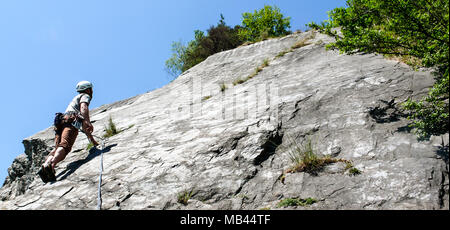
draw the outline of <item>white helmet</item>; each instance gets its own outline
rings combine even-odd
[[[93,87],[92,83],[91,83],[88,81],[82,81],[78,83],[76,87],[77,92],[81,92],[85,90]]]

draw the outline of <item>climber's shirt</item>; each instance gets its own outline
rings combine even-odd
[[[66,109],[65,113],[67,114],[72,113],[78,114],[82,113],[80,111],[81,103],[85,102],[86,103],[89,105],[91,98],[88,94],[84,93],[82,93],[74,97]]]

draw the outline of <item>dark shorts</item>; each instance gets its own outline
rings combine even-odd
[[[77,137],[78,133],[78,129],[75,128],[71,125],[66,125],[62,130],[62,132],[57,132],[55,136],[56,140],[57,138],[57,143],[56,148],[61,147],[63,147],[65,151],[66,155],[71,151]]]

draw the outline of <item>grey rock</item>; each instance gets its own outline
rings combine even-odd
[[[334,157],[337,157],[341,152],[341,147],[337,146],[331,148],[331,153],[330,155]]]
[[[122,132],[105,140],[102,185],[102,209],[124,210],[131,209],[278,209],[277,204],[284,198],[313,198],[318,201],[310,206],[289,208],[296,209],[448,209],[448,134],[420,142],[408,127],[409,122],[403,113],[400,104],[409,98],[420,98],[434,82],[429,71],[415,71],[403,64],[373,54],[348,56],[325,50],[324,44],[333,40],[327,36],[310,31],[240,47],[213,55],[162,88],[128,99],[94,109],[90,112],[95,128],[94,136],[101,137],[110,116]],[[24,140],[25,154],[19,155],[10,168],[9,175],[0,191],[0,209],[95,209],[97,205],[97,187],[100,164],[100,151],[86,151],[88,140],[80,134],[71,153],[57,166],[57,182],[43,184],[35,173],[53,145],[53,130],[49,128]],[[294,164],[290,161],[289,150],[293,148],[290,138],[300,143],[311,139],[315,153],[349,161],[362,173],[352,176],[344,162],[332,163],[314,175],[305,172],[285,173]],[[249,76],[266,58],[271,63],[254,77],[244,83],[233,86],[233,80]],[[311,44],[277,57],[279,53],[290,48],[296,41],[311,37]],[[186,205],[177,202],[178,195],[191,189],[193,193]],[[218,86],[223,82],[229,88],[222,92]]]

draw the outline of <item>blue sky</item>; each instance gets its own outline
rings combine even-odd
[[[327,19],[327,11],[337,7],[345,6],[345,0],[126,0],[0,0],[0,76],[2,107],[0,115],[1,126],[0,137],[1,150],[0,157],[0,187],[7,175],[7,170],[15,157],[24,152],[23,139],[51,126],[55,112],[64,112],[67,105],[76,93],[74,89],[76,83],[82,80],[88,80],[94,83],[94,97],[90,107],[93,108],[144,93],[161,87],[170,82],[171,78],[164,70],[164,63],[171,55],[171,45],[173,41],[187,42],[193,39],[195,29],[206,31],[211,25],[216,25],[222,13],[228,26],[241,25],[242,13],[260,9],[267,5],[277,5],[286,17],[291,17],[291,30],[306,30],[306,24],[312,21],[319,22]]]

